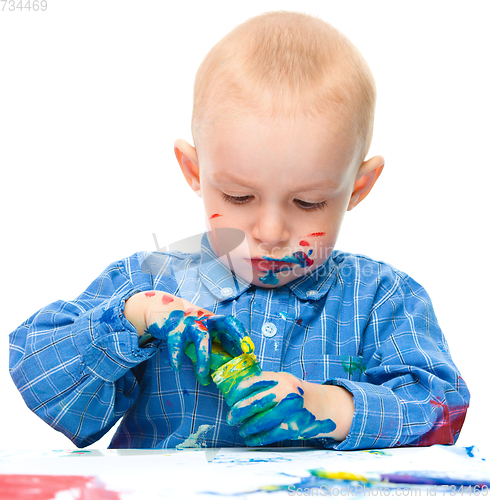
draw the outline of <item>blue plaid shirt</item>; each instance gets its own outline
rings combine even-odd
[[[317,445],[344,450],[455,442],[465,417],[470,395],[453,362],[426,291],[410,277],[389,265],[363,256],[334,251],[325,263],[311,273],[276,289],[259,288],[243,281],[215,259],[205,237],[200,253],[138,253],[112,264],[75,300],[55,302],[41,309],[10,334],[10,366],[12,377],[29,408],[50,425],[67,436],[80,448],[95,442],[123,417],[110,445],[116,448],[162,448],[179,446],[192,434],[199,435],[201,444],[211,447],[246,446],[236,429],[225,422],[228,408],[216,385],[203,386],[197,383],[191,361],[185,355],[181,372],[175,373],[169,365],[167,347],[163,341],[139,347],[136,331],[123,314],[125,300],[139,291],[159,290],[176,295],[217,314],[234,315],[250,332],[262,370],[285,371],[307,381],[342,386],[352,393],[356,407],[349,435],[341,442],[326,440],[278,442],[279,446]]]

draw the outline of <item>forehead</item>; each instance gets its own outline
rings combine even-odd
[[[272,120],[249,116],[227,122],[214,123],[203,135],[198,145],[199,164],[203,173],[215,182],[224,182],[247,185],[270,183],[312,189],[317,186],[323,189],[338,189],[351,177],[358,159],[359,142],[353,126],[340,120],[317,119]]]

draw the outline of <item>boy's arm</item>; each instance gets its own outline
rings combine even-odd
[[[470,393],[451,357],[446,340],[440,328],[429,296],[423,287],[401,272],[399,283],[393,285],[389,293],[384,289],[382,293],[383,299],[378,301],[371,311],[364,334],[362,374],[359,381],[336,378],[325,383],[342,387],[352,393],[356,410],[348,436],[336,449],[377,448],[400,446],[429,446],[433,444],[454,444],[458,438],[470,402]]]
[[[50,425],[64,434],[80,447],[89,445],[105,434],[136,400],[139,394],[139,383],[131,370],[156,353],[156,345],[139,348],[136,330],[124,316],[125,301],[134,294],[151,288],[150,275],[142,273],[129,275],[126,268],[137,268],[138,258],[133,257],[111,265],[74,301],[57,301],[41,309],[10,334],[10,374],[28,407]]]
[[[142,375],[134,369],[154,355],[161,340],[167,341],[171,365],[177,371],[187,342],[196,342],[199,365],[196,370],[204,382],[209,369],[210,341],[207,325],[228,351],[235,355],[241,354],[240,340],[245,330],[241,324],[228,317],[217,316],[173,295],[176,285],[171,274],[167,274],[164,286],[169,292],[153,290],[153,275],[148,270],[142,271],[140,253],[110,265],[75,301],[58,301],[43,308],[10,334],[10,373],[28,407],[47,423],[67,436],[80,448],[96,441],[110,429],[134,403],[139,395],[139,380]],[[158,269],[165,269],[165,262],[159,262]]]

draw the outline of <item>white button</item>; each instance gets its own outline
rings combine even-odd
[[[311,296],[315,296],[317,295],[317,291],[315,290],[308,290],[306,293],[306,294],[309,298]]]
[[[276,327],[273,323],[267,322],[263,324],[262,329],[262,334],[266,337],[271,337],[275,336],[277,332],[277,328]]]
[[[233,290],[229,287],[226,287],[221,290],[221,294],[225,297],[227,297],[233,294]]]

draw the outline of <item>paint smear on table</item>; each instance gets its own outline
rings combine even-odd
[[[85,476],[63,476],[41,475],[0,475],[0,498],[7,500],[52,500],[59,495],[63,495],[63,498],[71,498],[79,500],[120,500],[119,494],[115,492],[107,490],[100,482],[97,478]]]
[[[198,430],[192,434],[179,445],[176,446],[177,449],[194,448],[199,448],[206,447],[205,434],[210,430],[216,426],[205,424],[199,426]]]

